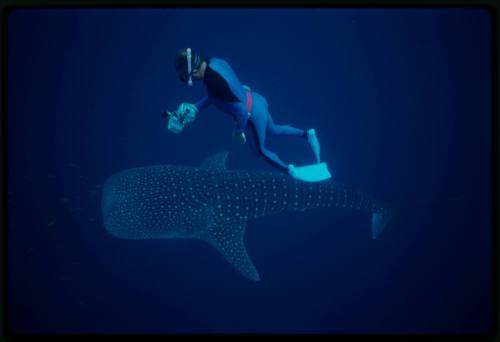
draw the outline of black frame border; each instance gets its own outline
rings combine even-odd
[[[493,0],[372,0],[301,0],[287,2],[278,0],[236,0],[232,1],[216,0],[103,0],[8,0],[0,4],[1,20],[0,33],[2,42],[1,61],[1,84],[0,101],[2,114],[0,124],[1,133],[0,146],[2,154],[1,177],[0,217],[2,222],[2,231],[0,235],[0,261],[2,278],[0,284],[0,340],[14,341],[26,338],[74,339],[80,338],[91,339],[100,337],[126,339],[165,338],[171,336],[179,336],[184,334],[145,335],[107,334],[103,335],[90,333],[76,334],[15,335],[8,326],[7,297],[7,227],[8,223],[7,210],[8,193],[7,188],[7,155],[8,129],[7,115],[8,103],[7,87],[8,67],[7,63],[8,33],[8,16],[14,9],[31,8],[109,9],[124,8],[266,8],[400,8],[407,9],[430,8],[475,8],[487,10],[490,14],[492,29],[492,88],[492,163],[491,173],[492,195],[492,239],[491,243],[492,253],[492,297],[493,302],[492,325],[487,333],[481,334],[354,334],[298,334],[298,336],[310,336],[325,335],[347,340],[359,338],[379,338],[385,341],[417,341],[422,339],[441,341],[500,341],[499,329],[499,251],[500,241],[499,237],[500,208],[498,202],[499,184],[497,177],[499,170],[499,142],[498,133],[500,128],[498,106],[499,89],[498,84],[499,73],[498,64],[499,50],[498,3]],[[228,334],[209,334],[208,335],[231,337],[257,336],[262,334],[254,333]],[[292,336],[292,334],[270,334]],[[197,336],[205,334],[186,334]]]

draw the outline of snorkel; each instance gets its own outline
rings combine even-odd
[[[197,80],[201,78],[199,74],[200,68],[202,66],[203,60],[201,56],[197,52],[190,48],[186,48],[178,52],[175,62],[175,69],[177,73],[179,78],[183,83],[187,83],[191,88],[195,80]]]
[[[193,82],[192,81],[192,70],[191,61],[192,57],[191,52],[191,48],[187,48],[187,59],[188,77],[189,75],[188,84],[190,86],[192,86]]]

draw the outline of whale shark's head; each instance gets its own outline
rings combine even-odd
[[[204,212],[190,199],[186,198],[186,189],[180,182],[178,173],[183,172],[172,166],[166,165],[128,169],[112,176],[104,183],[101,203],[104,225],[107,230],[114,235],[121,238],[134,239],[163,238],[175,238],[190,237],[200,225],[204,225],[203,218]]]
[[[253,178],[249,178],[250,173],[234,174],[225,170],[225,160],[228,153],[219,153],[204,161],[199,168],[165,165],[129,169],[113,175],[103,185],[101,205],[104,225],[107,231],[118,237],[128,239],[171,238],[199,238],[209,242],[241,273],[248,278],[256,281],[260,278],[245,249],[243,239],[247,219],[250,213],[255,213],[266,206],[265,201],[259,196],[269,194],[272,189],[271,185],[259,194]],[[230,175],[237,178],[233,188],[229,186],[226,179]],[[260,198],[257,206],[253,201]],[[238,181],[238,177],[244,178]]]

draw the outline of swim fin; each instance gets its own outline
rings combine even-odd
[[[299,180],[307,182],[316,182],[325,180],[331,178],[331,175],[327,167],[326,163],[320,163],[318,164],[314,164],[300,167],[296,167],[292,164],[288,165],[288,174],[292,177]]]

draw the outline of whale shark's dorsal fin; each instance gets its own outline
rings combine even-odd
[[[226,169],[226,161],[228,153],[229,152],[223,151],[225,152],[220,152],[213,155],[204,160],[201,165],[201,168],[209,169],[214,170],[225,171]]]
[[[249,279],[255,281],[260,281],[260,277],[248,254],[244,245],[244,234],[246,225],[246,221],[243,220],[239,221],[232,220],[231,222],[213,222],[203,234],[202,238],[211,243],[224,257],[237,270],[244,276]]]

